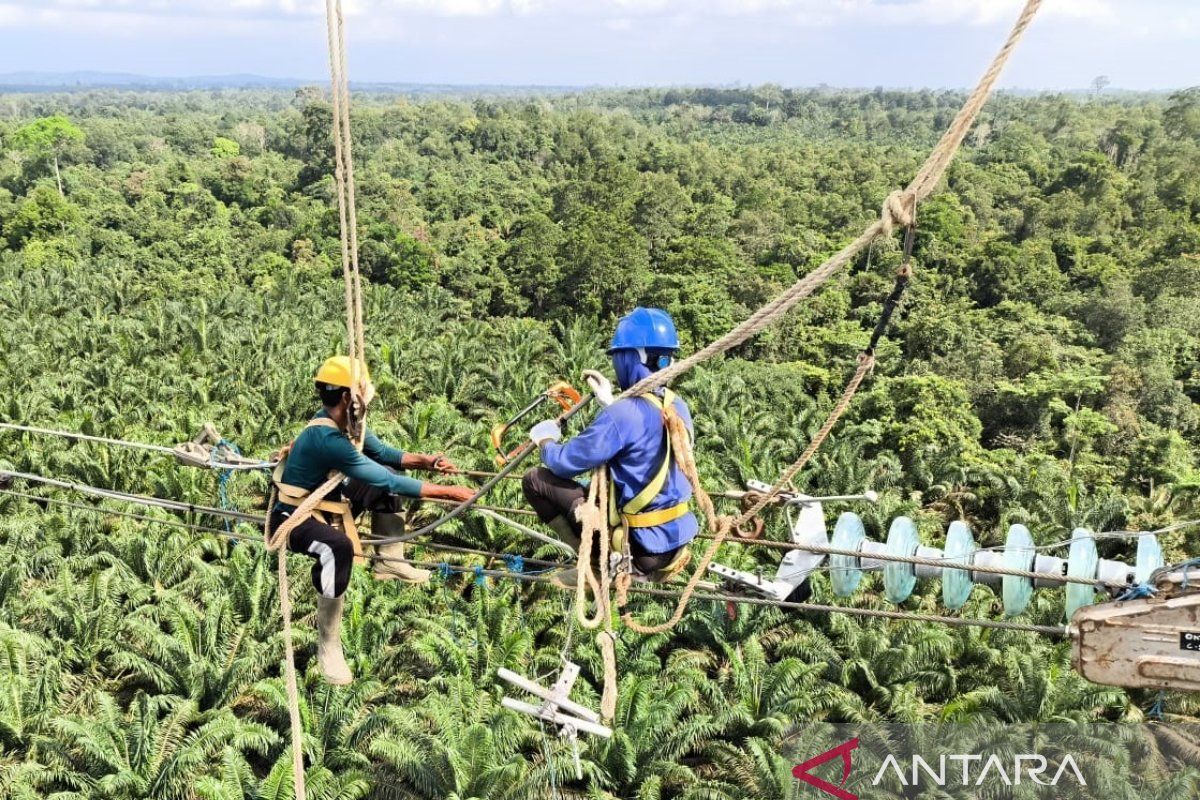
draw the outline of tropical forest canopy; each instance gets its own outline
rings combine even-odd
[[[841,92],[764,88],[646,90],[512,98],[355,96],[353,131],[370,368],[380,389],[371,424],[384,438],[412,451],[447,451],[461,464],[487,469],[486,431],[556,379],[601,366],[613,319],[636,305],[660,305],[676,316],[687,352],[721,334],[838,249],[876,217],[884,196],[908,180],[963,100],[953,92]],[[1153,530],[1200,516],[1200,88],[1161,96],[999,96],[988,106],[940,191],[919,209],[913,284],[850,414],[799,483],[811,493],[881,492],[880,504],[863,511],[875,540],[900,513],[915,517],[927,543],[940,543],[950,520],[967,519],[982,545],[1002,544],[1009,523],[1024,522],[1042,545],[1067,538],[1072,528]],[[313,409],[313,368],[344,347],[340,244],[332,177],[331,107],[317,90],[294,92],[85,93],[0,96],[0,420],[175,445],[211,421],[245,452],[263,457],[295,435]],[[0,494],[0,798],[288,797],[289,766],[274,562],[258,546],[104,513]],[[886,622],[698,602],[673,635],[621,635],[617,736],[586,746],[583,766],[598,797],[790,797],[789,733],[798,722],[1139,720],[1154,695],[1092,686],[1069,671],[1069,644],[1023,633]],[[324,686],[312,665],[311,627],[298,626],[312,797],[520,798],[579,793],[568,750],[499,705],[498,666],[535,676],[556,673],[563,644],[584,670],[576,696],[596,706],[601,663],[590,636],[571,628],[563,593],[510,580],[438,576],[429,588],[375,584],[362,572],[351,584],[345,647],[360,680],[345,690]],[[696,418],[699,471],[714,491],[772,478],[804,448],[853,370],[901,261],[899,238],[877,245],[773,329],[678,384]],[[206,504],[217,502],[218,477],[150,454],[1,433],[0,468]],[[440,532],[443,541],[553,558],[504,526],[474,517]],[[237,474],[225,488],[238,508],[262,509],[265,479]],[[779,554],[726,545],[719,561],[771,573]],[[1023,621],[1060,624],[1061,592],[1041,591]],[[1163,535],[1168,560],[1200,555],[1196,527]],[[979,586],[963,615],[995,616],[997,597]],[[877,577],[851,603],[886,608]],[[312,589],[294,580],[298,618],[311,619]],[[1134,560],[1133,543],[1102,541],[1102,556]],[[936,585],[924,585],[909,610],[936,611]],[[1138,780],[1115,757],[1107,767],[1137,795]],[[1175,714],[1196,714],[1197,701],[1179,695],[1165,704]],[[1194,789],[1195,772],[1171,771],[1181,798]],[[637,600],[643,618],[665,618],[665,604]],[[519,506],[519,489],[505,485],[492,500]],[[774,514],[767,535],[785,539],[786,520]],[[816,598],[831,598],[825,576],[816,577]]]

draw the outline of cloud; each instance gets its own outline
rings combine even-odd
[[[1004,28],[1015,18],[1025,0],[344,0],[350,40],[364,42],[428,40],[431,35],[453,43],[460,25],[490,20],[537,25],[546,36],[553,37],[555,26],[593,26],[617,43],[635,36],[648,47],[667,30],[709,32],[731,24],[761,26],[764,40],[792,30],[926,28]],[[0,29],[20,28],[56,32],[94,33],[122,40],[141,37],[181,37],[192,31],[249,40],[277,35],[278,27],[293,30],[323,23],[326,0],[39,0],[0,0]],[[1118,30],[1131,37],[1181,40],[1184,31],[1200,31],[1200,2],[1192,0],[1045,0],[1038,27],[1056,22],[1091,29]]]
[[[993,24],[1013,18],[1023,0],[345,0],[346,16],[391,19],[412,15],[427,17],[552,16],[579,16],[620,19],[654,16],[787,17],[801,24],[807,19],[820,24],[841,21],[886,24],[909,21],[930,24]],[[98,15],[114,18],[194,17],[230,19],[278,19],[323,17],[324,0],[228,0],[218,3],[202,0],[10,0],[0,3],[0,19],[32,22],[69,21],[71,16]],[[1046,0],[1043,14],[1081,20],[1113,18],[1113,0]]]

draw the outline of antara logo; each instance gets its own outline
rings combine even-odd
[[[792,772],[794,777],[839,800],[859,800],[858,796],[848,791],[843,788],[848,780],[852,766],[852,752],[859,747],[859,738],[853,738],[795,767]],[[810,770],[820,766],[840,756],[842,760],[842,780],[838,786],[811,774]]]
[[[921,786],[923,781],[943,787],[952,784],[981,786],[987,783],[1002,783],[1007,786],[1020,785],[1024,779],[1041,786],[1056,786],[1064,777],[1086,787],[1087,783],[1074,758],[1067,753],[1052,772],[1049,759],[1039,754],[1018,754],[1013,757],[1010,771],[998,755],[968,754],[941,755],[936,768],[920,755],[911,756],[911,770],[906,770],[894,755],[888,753],[871,782],[871,786],[879,786],[889,772],[905,787]],[[859,800],[858,796],[845,788],[852,769],[852,754],[860,745],[859,738],[853,738],[793,768],[793,776],[837,800]],[[812,770],[840,757],[842,764],[842,779],[837,785],[812,774]]]

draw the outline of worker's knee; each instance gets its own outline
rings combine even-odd
[[[350,503],[356,516],[364,511],[387,513],[397,513],[402,510],[402,500],[385,489],[371,485],[356,479],[349,479],[343,486],[342,490],[343,498]],[[383,467],[390,472],[397,473],[394,469]]]
[[[539,467],[529,471],[523,476],[522,485],[525,497],[543,522],[548,522],[558,516],[569,516],[574,508],[585,499],[587,493],[585,488],[577,482],[557,476],[550,470],[544,467]]]
[[[346,534],[339,532],[341,535],[330,539],[329,544],[336,562],[340,565],[352,561],[354,557],[354,547],[352,542]]]
[[[311,527],[306,533],[307,544],[302,551],[313,558],[312,581],[315,589],[322,596],[333,599],[342,595],[346,590],[351,574],[354,556],[354,548],[352,542],[343,532],[325,525]],[[294,537],[291,545],[297,545]]]
[[[526,500],[531,501],[535,498],[545,497],[546,478],[542,473],[548,472],[545,467],[536,467],[525,472],[522,478],[522,490]]]

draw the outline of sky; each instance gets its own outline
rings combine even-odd
[[[345,0],[350,78],[357,82],[601,86],[756,84],[957,88],[975,83],[1022,6],[1021,0]],[[248,73],[271,77],[322,80],[327,74],[323,0],[0,0],[0,72],[105,71],[170,77]],[[1168,89],[1200,84],[1200,0],[1048,0],[1002,80],[1002,87],[1029,89],[1085,89],[1097,75],[1109,76],[1113,89]]]

